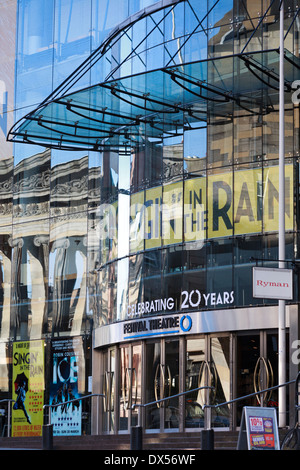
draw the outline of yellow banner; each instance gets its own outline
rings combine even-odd
[[[184,183],[180,182],[167,185],[163,187],[163,191],[162,222],[162,237],[163,245],[168,245],[176,243],[182,242],[183,236],[183,184]]]
[[[44,343],[42,340],[19,342],[13,344],[13,388],[12,397],[14,401],[12,412],[12,437],[42,436],[44,393]]]
[[[186,180],[181,182],[153,188],[133,195],[131,199],[131,235],[135,237],[131,245],[131,252],[157,247],[163,245],[194,241],[245,234],[278,231],[278,217],[279,183],[278,166],[261,169],[246,170],[216,174]],[[293,165],[285,165],[285,216],[286,230],[293,230]]]
[[[161,218],[162,216],[161,211],[162,191],[162,187],[161,186],[146,190],[145,195],[145,235],[145,248],[149,249],[161,246]]]
[[[189,179],[184,182],[184,221],[183,225],[184,233],[184,242],[199,241],[206,239],[207,216],[206,205],[206,178],[200,178],[196,179]]]

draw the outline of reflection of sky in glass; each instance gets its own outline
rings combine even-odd
[[[215,6],[212,10],[209,15],[209,27],[213,27],[218,22],[229,12],[233,9],[233,0],[209,0],[209,2],[208,9],[213,8],[211,7]]]
[[[184,141],[184,158],[205,158],[207,150],[207,131],[206,126],[205,128],[192,131],[185,132]]]
[[[127,257],[118,261],[118,271],[117,294],[118,319],[120,319],[124,308],[126,307],[127,299],[126,293],[128,288],[128,278],[129,260],[128,256],[129,252],[129,232],[130,210],[130,195],[120,193],[118,199],[118,258]],[[126,155],[119,156],[119,190],[129,190],[130,186],[130,154]]]
[[[87,152],[85,151],[79,151],[67,152],[59,150],[52,150],[51,155],[51,164],[52,168],[56,166],[56,165],[63,164],[77,160],[79,160],[83,157],[86,156]]]

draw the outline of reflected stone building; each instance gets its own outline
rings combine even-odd
[[[104,0],[15,0],[0,6],[0,31],[6,31],[0,53],[0,277],[0,398],[16,398],[16,351],[27,351],[38,343],[44,358],[42,386],[44,404],[92,392],[106,395],[99,412],[86,401],[74,419],[74,433],[91,432],[111,433],[128,432],[137,421],[137,409],[131,405],[154,401],[206,385],[215,387],[208,400],[215,405],[278,384],[278,340],[277,301],[252,297],[252,267],[278,267],[279,47],[279,1],[199,0]],[[292,358],[297,349],[299,325],[297,260],[299,256],[299,106],[296,93],[299,74],[299,14],[297,2],[285,0],[285,218],[287,267],[294,269],[294,298],[286,304],[287,380],[295,378],[299,366]],[[204,429],[204,391],[193,391],[187,400],[175,397],[163,406],[149,406],[141,419],[146,431],[158,431]],[[213,428],[236,429],[240,424],[242,406],[261,404],[259,393],[250,400],[213,409]],[[278,392],[263,396],[264,405],[278,407]],[[293,391],[286,389],[287,423],[292,415]],[[58,415],[52,416],[59,435]],[[43,412],[35,410],[41,421]]]

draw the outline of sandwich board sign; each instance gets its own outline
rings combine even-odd
[[[263,407],[243,407],[242,417],[237,446],[237,450],[280,450],[280,446],[277,421],[276,410],[275,408]]]

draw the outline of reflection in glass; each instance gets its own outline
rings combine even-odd
[[[185,404],[185,427],[189,428],[204,427],[204,412],[202,408],[209,400],[209,404],[216,405],[230,400],[230,360],[229,337],[210,338],[210,361],[207,358],[205,338],[187,339],[186,374],[186,390],[192,390],[199,387],[210,386],[214,388],[210,392],[200,390],[188,395]],[[213,427],[229,427],[229,406],[223,406],[212,410],[212,423]]]
[[[248,236],[244,237],[237,237],[235,241],[234,256],[234,274],[235,300],[238,305],[246,305],[260,303],[258,299],[253,298],[252,290],[248,287],[252,285],[252,267],[251,258],[256,259],[260,259],[262,255],[262,237]]]
[[[133,381],[132,372],[133,372],[131,368],[129,368],[129,352],[130,346],[120,348],[120,362],[119,393],[120,400],[119,409],[119,430],[127,430],[129,417],[130,412],[128,408],[129,408],[132,396],[132,379]]]
[[[145,403],[153,402],[159,398],[160,398],[161,392],[160,393],[161,387],[160,376],[157,372],[157,369],[160,368],[161,360],[161,350],[160,343],[148,343],[146,346],[146,371],[145,376],[146,380],[145,387]],[[160,409],[155,403],[155,405],[147,407],[146,420],[146,429],[160,429]]]
[[[103,373],[101,378],[102,380],[102,392],[105,396],[104,403],[104,409],[102,425],[104,432],[109,432],[114,430],[115,424],[115,398],[116,376],[115,378],[116,370],[116,351],[113,349],[106,351],[103,355]]]
[[[254,372],[257,361],[260,356],[260,339],[258,334],[237,336],[237,385],[236,396],[240,397],[245,396],[254,392]],[[240,421],[242,414],[242,410],[244,406],[257,406],[257,401],[255,396],[253,396],[237,403],[237,425],[240,425]]]
[[[163,177],[165,181],[173,181],[180,180],[183,175],[183,138],[181,134],[180,136],[176,137],[172,137],[164,139],[163,146]]]
[[[51,183],[51,196],[50,200],[52,217],[50,227],[49,279],[49,296],[51,301],[49,307],[52,318],[52,326],[54,334],[61,334],[68,331],[75,335],[80,334],[84,326],[86,302],[86,271],[87,249],[86,237],[87,231],[87,206],[88,160],[87,156],[71,160],[64,153],[56,151],[53,157]]]
[[[200,171],[206,169],[207,157],[207,128],[203,127],[195,130],[185,131],[184,136],[184,172],[190,177],[196,174]]]
[[[130,154],[126,153],[122,153],[119,157],[118,206],[118,239],[117,243],[118,255],[118,270],[117,293],[117,319],[125,319],[127,310],[128,300],[128,288],[129,254],[130,212]]]
[[[41,337],[44,331],[44,326],[46,311],[47,285],[45,282],[48,264],[48,233],[49,229],[48,220],[39,222],[39,230],[37,234],[37,223],[32,223],[14,224],[14,236],[11,242],[12,248],[13,271],[12,274],[12,295],[13,301],[12,308],[16,331],[20,338],[27,338],[36,339]]]
[[[53,75],[54,89],[68,76],[70,70],[75,70],[83,61],[86,56],[90,54],[91,44],[90,36],[91,26],[91,0],[61,0],[58,7],[55,8],[55,27],[53,35],[54,42],[57,46],[54,58],[54,71]],[[77,87],[81,87],[88,86],[90,78],[88,73],[83,78],[77,82]],[[68,61],[68,67],[66,67],[66,61]]]
[[[207,245],[207,268],[207,292],[223,292],[225,291],[230,292],[233,290],[233,241],[229,239],[222,239],[213,241]],[[216,302],[212,307],[217,307]]]
[[[192,390],[204,385],[199,382],[201,381],[200,372],[205,360],[205,338],[198,338],[196,339],[188,339],[186,345],[186,375],[185,390]],[[203,391],[200,390],[187,395],[185,405],[185,428],[195,428],[204,427],[204,413],[202,409],[203,401]]]
[[[53,333],[60,335],[64,332],[70,331],[73,334],[80,334],[85,316],[86,280],[86,248],[83,244],[83,236],[69,236],[65,237],[50,239],[49,268],[49,283],[50,291],[49,295],[51,300],[52,311]],[[60,225],[62,231],[72,230],[72,223],[68,224]],[[52,233],[56,231],[52,223]]]
[[[120,348],[120,375],[119,379],[120,389],[119,393],[120,399],[120,405],[119,428],[121,430],[128,430],[131,422],[131,426],[137,426],[138,408],[131,409],[133,406],[141,403],[141,345],[137,345]]]
[[[16,106],[23,109],[22,116],[24,113],[24,108],[30,106],[37,105],[47,97],[52,90],[52,72],[54,49],[53,33],[54,29],[54,0],[48,0],[43,2],[39,0],[27,0],[18,10],[18,29],[17,58],[16,67],[17,71],[16,80],[17,85],[15,98]]]
[[[87,308],[87,316],[91,321],[94,317],[96,327],[98,324],[98,301],[99,291],[98,287],[99,281],[99,276],[98,269],[100,265],[100,255],[99,250],[100,236],[99,232],[100,222],[100,216],[98,208],[100,203],[100,198],[101,178],[100,176],[102,160],[102,154],[93,152],[89,152],[89,159],[88,182],[88,221],[87,234],[84,240],[84,244],[87,248],[87,254],[88,292],[87,299],[88,303]]]
[[[10,324],[11,318],[10,307],[11,285],[11,250],[12,214],[12,201],[13,179],[13,158],[0,159],[0,245],[0,306],[0,337],[2,341],[8,340],[10,333]]]
[[[48,286],[47,286],[48,262],[49,221],[50,157],[50,151],[45,151],[19,161],[14,170],[13,216],[14,220],[13,236],[10,242],[12,249],[12,296],[13,302],[12,306],[13,320],[15,331],[19,338],[38,339],[45,333],[47,311],[46,306]]]
[[[217,337],[215,338],[211,338],[211,372],[213,377],[212,386],[215,387],[213,404],[216,405],[230,400],[230,360],[229,337]],[[216,427],[229,427],[229,405],[218,407],[213,409],[212,418],[213,425]]]
[[[165,341],[165,364],[163,367],[164,381],[163,386],[164,384],[163,398],[175,395],[179,393],[179,341]],[[177,397],[164,402],[163,410],[164,408],[164,427],[168,429],[179,428],[179,398]]]
[[[128,306],[133,306],[139,303],[143,302],[143,284],[142,280],[143,260],[143,255],[136,255],[129,258],[129,286]],[[127,314],[132,316],[131,309],[128,309]]]

